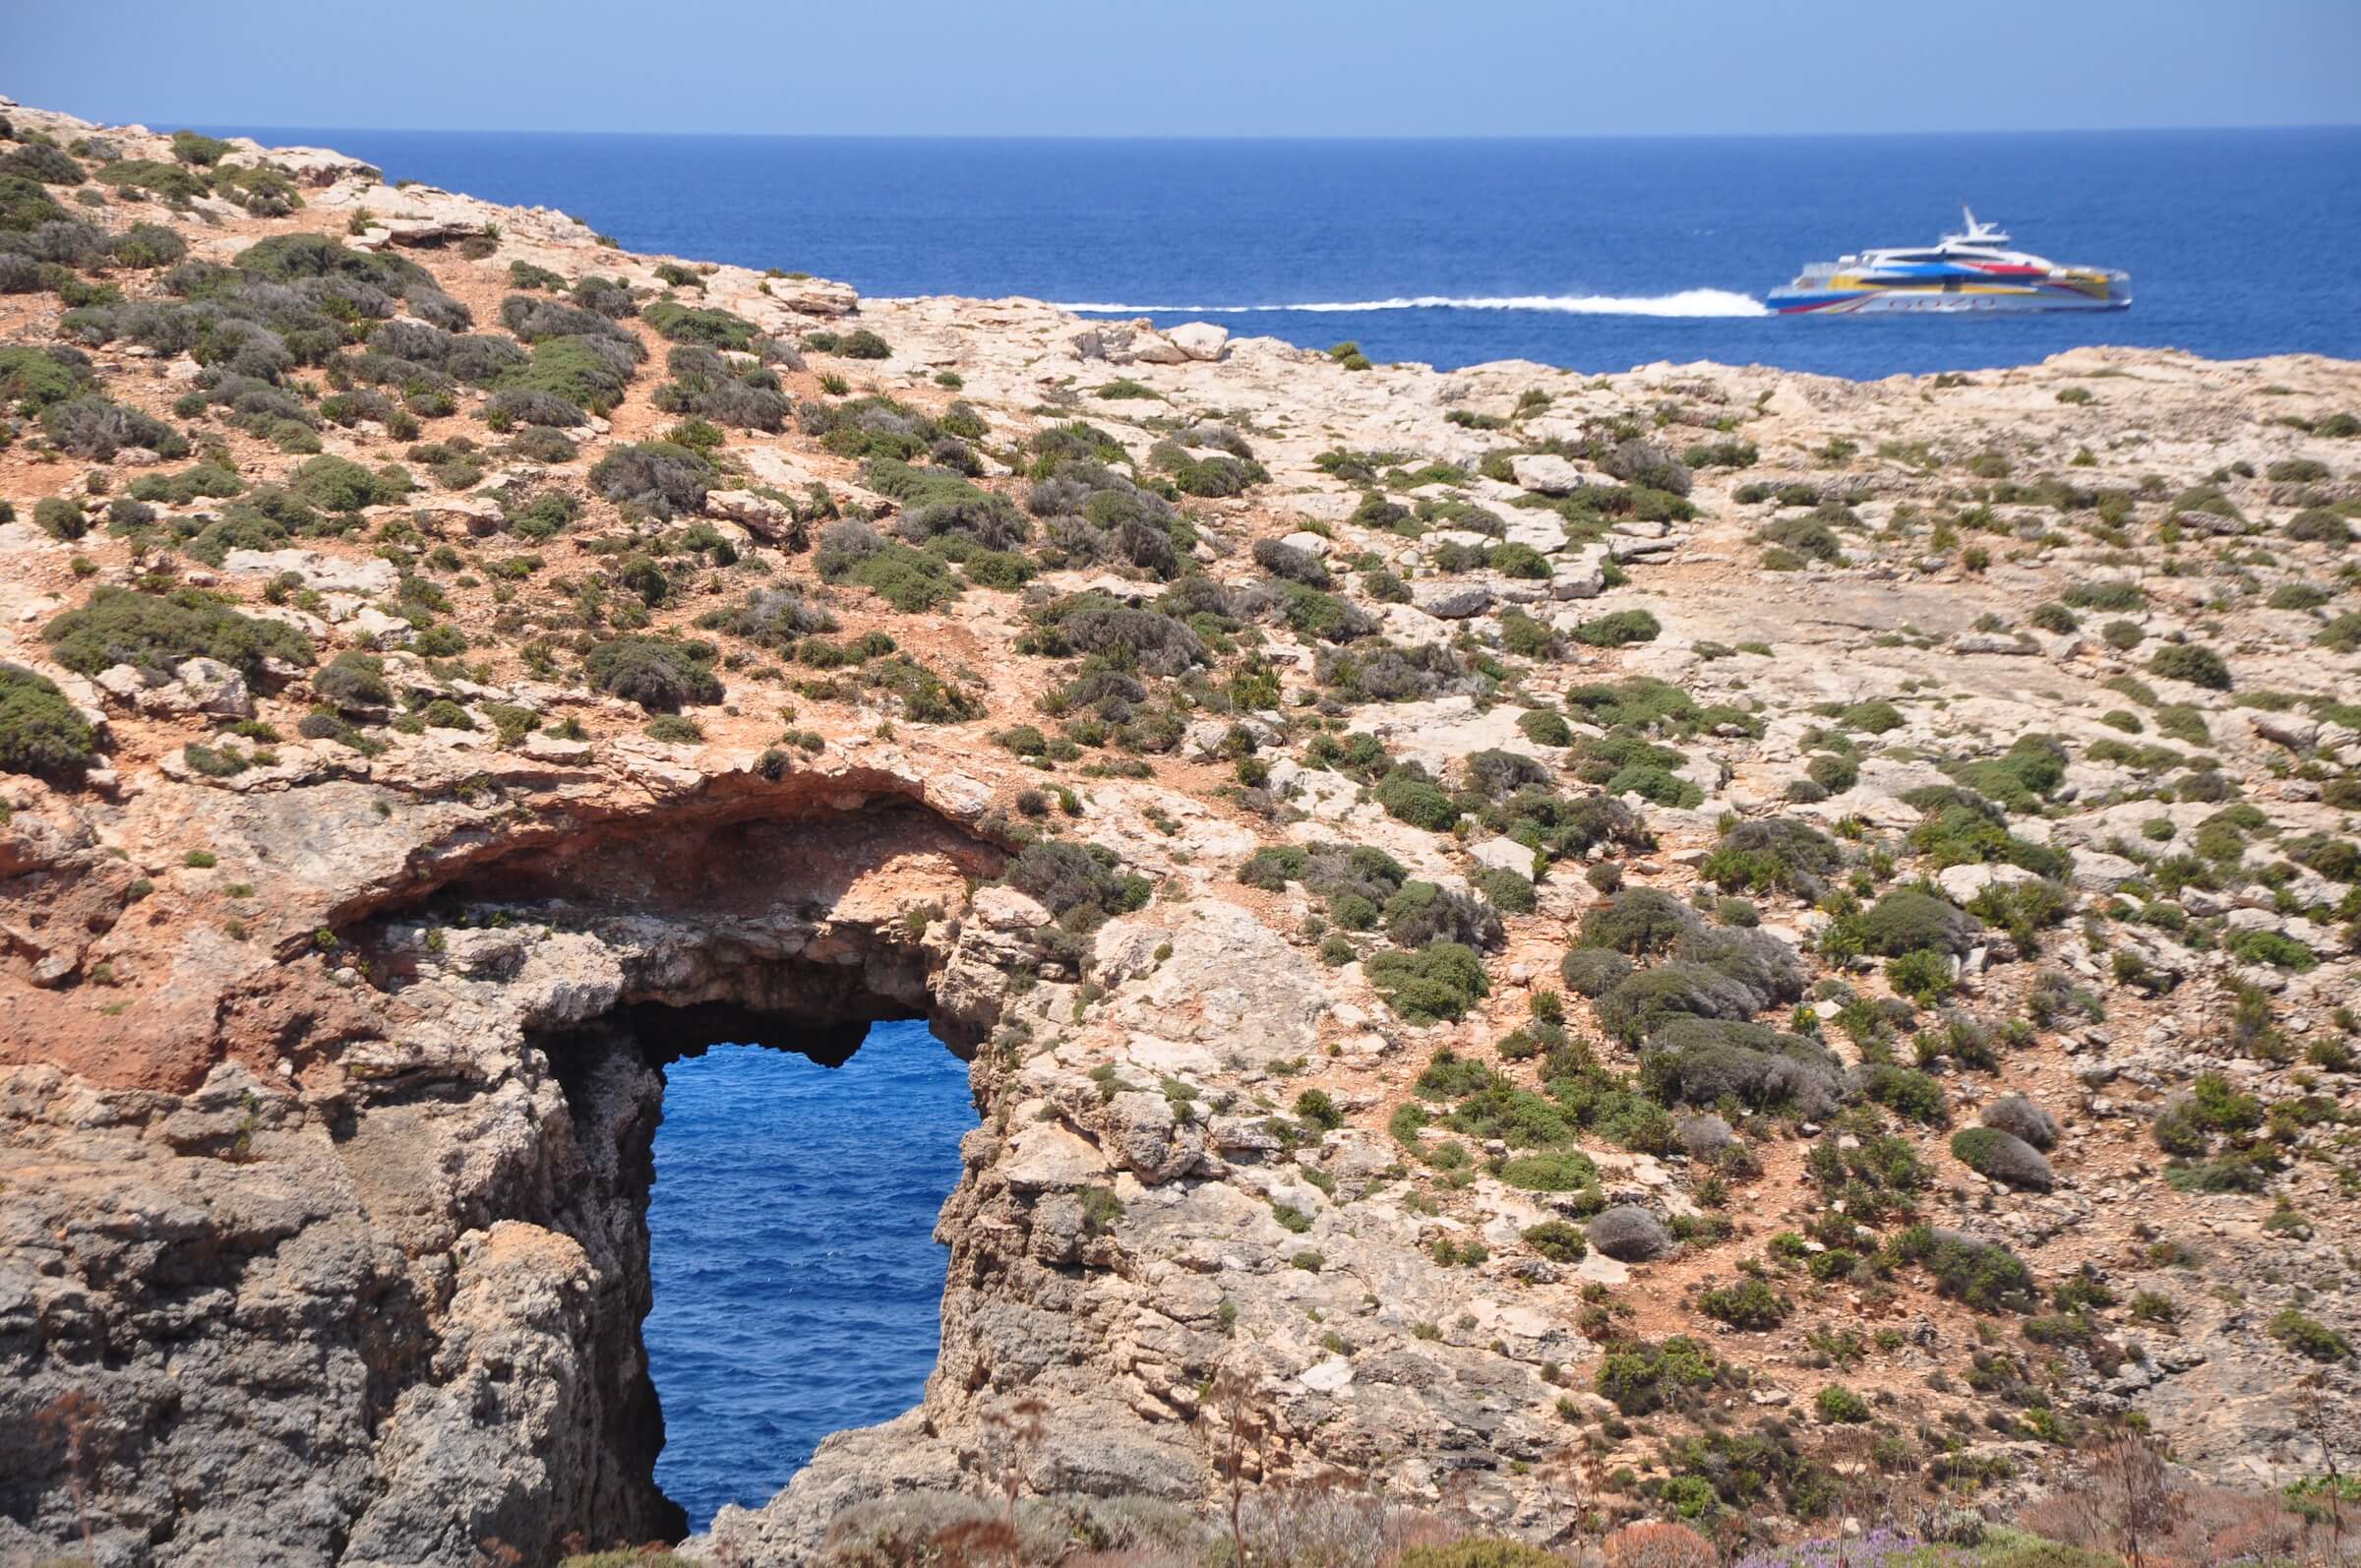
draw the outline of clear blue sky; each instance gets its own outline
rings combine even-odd
[[[1861,132],[2326,124],[2361,122],[2361,0],[1924,0],[1897,5],[1768,0],[0,0],[0,93],[100,120],[254,126],[949,135],[1239,135],[1438,136]]]

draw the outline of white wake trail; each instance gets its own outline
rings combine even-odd
[[[1400,296],[1376,300],[1236,305],[1058,302],[1058,308],[1080,314],[1138,315],[1240,315],[1277,313],[1338,314],[1416,310],[1448,310],[1711,318],[1755,317],[1771,314],[1763,303],[1742,293],[1700,287],[1661,296],[1558,295],[1480,296]]]

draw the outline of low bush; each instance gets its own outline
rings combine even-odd
[[[1462,815],[1460,808],[1446,792],[1420,773],[1398,768],[1380,780],[1374,792],[1375,801],[1390,815],[1411,825],[1438,832],[1448,830]]]
[[[1636,1417],[1678,1406],[1715,1385],[1723,1374],[1706,1344],[1680,1335],[1657,1344],[1642,1340],[1625,1341],[1608,1348],[1595,1376],[1594,1389],[1626,1417]]]
[[[1838,1384],[1823,1386],[1815,1399],[1815,1407],[1822,1421],[1832,1424],[1858,1424],[1870,1419],[1871,1412],[1867,1401],[1850,1388]]]
[[[710,644],[681,641],[660,636],[628,634],[595,645],[583,662],[591,687],[637,703],[647,713],[677,712],[684,707],[721,702],[725,688],[709,667],[715,651]]]
[[[1648,1261],[1663,1256],[1672,1245],[1670,1234],[1653,1212],[1636,1204],[1623,1204],[1605,1208],[1587,1222],[1586,1235],[1589,1245],[1605,1256],[1622,1262]]]
[[[1503,929],[1497,913],[1482,901],[1423,880],[1408,880],[1386,902],[1381,913],[1389,938],[1405,948],[1423,947],[1438,939],[1483,950],[1498,947],[1503,939]]]
[[[1763,1278],[1745,1275],[1730,1285],[1702,1291],[1697,1299],[1698,1309],[1708,1316],[1743,1330],[1761,1331],[1776,1327],[1786,1319],[1792,1307]]]
[[[64,784],[78,781],[96,755],[96,734],[52,681],[21,666],[0,662],[0,772],[33,775]]]
[[[1481,959],[1473,948],[1454,942],[1437,942],[1414,952],[1389,951],[1374,955],[1363,965],[1369,980],[1396,1012],[1408,1021],[1421,1024],[1462,1018],[1477,1000],[1489,992]]]
[[[307,667],[315,661],[310,639],[287,623],[247,617],[205,589],[185,588],[160,596],[121,587],[96,587],[87,604],[54,618],[42,632],[59,663],[84,674],[94,674],[119,662],[166,672],[188,658],[204,655],[236,668],[251,681],[260,678],[266,658]]]
[[[862,328],[845,332],[819,332],[807,334],[802,341],[802,347],[807,350],[850,359],[884,360],[891,356],[890,346],[884,338],[870,329]]]
[[[1120,858],[1104,846],[1042,838],[1026,846],[1010,864],[1004,877],[1008,884],[1038,901],[1070,930],[1092,930],[1107,918],[1144,907],[1153,888],[1146,878],[1125,870]]]
[[[1942,1124],[1949,1119],[1948,1101],[1940,1081],[1929,1074],[1889,1061],[1867,1061],[1857,1070],[1856,1077],[1861,1094],[1872,1102],[1884,1105],[1909,1119],[1929,1124]]]
[[[1827,878],[1843,867],[1843,853],[1834,840],[1808,823],[1786,816],[1738,821],[1725,834],[1700,868],[1704,876],[1725,892],[1764,893],[1784,891],[1805,899],[1818,899]]]
[[[309,458],[291,472],[286,481],[286,488],[308,503],[330,513],[354,513],[368,506],[390,504],[403,499],[413,486],[405,471],[393,466],[373,471],[349,459],[330,454]]]
[[[2344,1335],[2292,1306],[2272,1315],[2266,1327],[2272,1338],[2294,1353],[2318,1361],[2338,1362],[2353,1359],[2352,1346]]]
[[[1925,949],[1958,956],[1968,952],[1980,929],[1980,923],[1945,899],[1915,887],[1900,887],[1888,893],[1864,914],[1859,928],[1863,951],[1892,958]]]
[[[2022,1260],[2005,1246],[1976,1239],[1963,1234],[1919,1224],[1896,1235],[1888,1245],[1897,1261],[1919,1263],[1929,1270],[1940,1293],[1979,1309],[2028,1311],[2036,1304],[2032,1276]]]
[[[1271,537],[1255,540],[1250,552],[1254,563],[1274,576],[1314,588],[1325,589],[1331,585],[1330,575],[1318,557],[1310,552]]]
[[[1395,1568],[1562,1568],[1563,1559],[1540,1547],[1509,1538],[1475,1536],[1446,1543],[1412,1546],[1394,1559]]]
[[[1562,1220],[1543,1221],[1523,1231],[1522,1239],[1538,1253],[1550,1261],[1569,1264],[1581,1261],[1587,1255],[1588,1247],[1584,1229]]]
[[[1805,1036],[1782,1033],[1767,1026],[1733,1019],[1668,1017],[1649,1036],[1642,1059],[1642,1082],[1650,1094],[1664,1103],[1713,1106],[1728,1100],[1760,1109],[1786,1109],[1804,1116],[1824,1116],[1835,1109],[1845,1087],[1840,1065],[1826,1049]]]
[[[146,449],[167,458],[185,457],[190,450],[188,441],[170,426],[139,410],[123,407],[102,394],[89,393],[49,405],[41,415],[44,432],[61,451],[91,461],[111,461],[123,449]]]
[[[2060,1133],[2059,1123],[2052,1115],[2022,1094],[2012,1094],[1993,1101],[1984,1108],[1980,1118],[1984,1125],[2008,1133],[2037,1151],[2047,1151],[2056,1146]]]
[[[1588,1158],[1574,1150],[1549,1150],[1507,1159],[1500,1167],[1499,1177],[1506,1185],[1528,1191],[1574,1192],[1597,1187],[1600,1174]]]
[[[1653,640],[1661,633],[1661,625],[1653,614],[1645,610],[1628,610],[1614,612],[1577,624],[1568,634],[1575,640],[1589,646],[1612,647]]]
[[[2224,660],[2212,650],[2198,644],[2168,644],[2157,651],[2148,664],[2150,671],[2160,677],[2184,682],[2210,690],[2227,691],[2232,688],[2232,676]]]
[[[622,399],[636,373],[636,340],[628,347],[609,340],[579,334],[537,341],[526,364],[506,370],[500,384],[502,393],[539,393],[589,413],[603,415],[611,412]],[[530,422],[562,424],[580,420],[544,419]],[[500,407],[538,406],[518,400]]]
[[[342,709],[391,706],[394,694],[387,679],[383,658],[354,649],[339,652],[312,677],[314,690],[326,700]]]
[[[2034,1146],[1997,1127],[1985,1125],[1962,1129],[1953,1136],[1950,1146],[1954,1156],[1980,1175],[2015,1187],[2047,1192],[2055,1182],[2047,1161]]]
[[[691,449],[664,440],[618,447],[607,452],[590,470],[589,479],[594,488],[609,501],[640,506],[661,516],[699,512],[718,475],[710,461]]]
[[[1699,929],[1702,921],[1688,906],[1667,893],[1650,887],[1630,887],[1584,915],[1578,935],[1581,947],[1604,947],[1638,958],[1668,949],[1682,937]]]
[[[1567,952],[1560,962],[1561,978],[1569,990],[1578,995],[1595,999],[1613,988],[1633,972],[1631,960],[1613,949],[1577,947]]]
[[[690,307],[669,299],[652,300],[641,309],[641,318],[668,340],[717,349],[751,351],[756,343],[759,332],[753,323],[721,309]]]

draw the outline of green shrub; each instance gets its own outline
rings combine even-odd
[[[2228,691],[2232,686],[2232,678],[2226,663],[2211,649],[2196,644],[2167,644],[2152,657],[2148,668],[2159,677],[2181,681],[2211,690]]]
[[[801,343],[805,349],[850,359],[882,360],[890,357],[891,349],[886,340],[873,331],[863,328],[846,332],[821,332],[806,334]]]
[[[2029,1312],[2035,1301],[2032,1275],[2023,1262],[2006,1247],[1922,1224],[1899,1233],[1888,1245],[1898,1261],[1921,1263],[1933,1275],[1939,1293],[1981,1310],[2009,1309]]]
[[[644,320],[668,340],[719,349],[748,351],[754,348],[758,334],[754,324],[725,310],[689,307],[667,298],[649,302],[640,313]]]
[[[2260,929],[2230,932],[2223,939],[2223,948],[2242,961],[2300,971],[2309,970],[2318,963],[2317,956],[2306,943],[2280,933]]]
[[[62,452],[92,461],[111,461],[123,449],[147,449],[169,460],[185,456],[189,451],[188,440],[163,422],[135,409],[123,407],[102,394],[91,393],[48,405],[40,415],[45,433]]]
[[[1588,1249],[1583,1229],[1564,1220],[1548,1220],[1528,1228],[1522,1234],[1522,1239],[1537,1252],[1550,1261],[1569,1264],[1581,1261]]]
[[[1370,981],[1396,1012],[1412,1023],[1459,1019],[1489,990],[1479,955],[1471,948],[1457,942],[1436,942],[1415,952],[1384,951],[1368,959],[1364,967]]]
[[[2349,1360],[2353,1355],[2351,1344],[2343,1335],[2293,1307],[2287,1307],[2272,1316],[2266,1327],[2270,1336],[2292,1352],[2316,1360],[2330,1362]]]
[[[1152,890],[1147,878],[1125,872],[1120,859],[1104,846],[1042,838],[1026,846],[1010,864],[1004,877],[1009,885],[1042,903],[1068,929],[1091,929],[1113,915],[1143,908]]]
[[[1923,1006],[1932,1006],[1952,992],[1955,983],[1951,955],[1930,949],[1921,949],[1894,957],[1887,965],[1887,977],[1896,993]]]
[[[1517,872],[1501,868],[1481,867],[1472,874],[1470,880],[1483,897],[1494,907],[1508,914],[1531,914],[1538,906],[1538,897],[1533,880]]]
[[[1728,1286],[1712,1289],[1700,1293],[1697,1305],[1706,1315],[1744,1330],[1764,1330],[1778,1326],[1789,1314],[1790,1306],[1766,1281],[1758,1277],[1746,1276]]]
[[[1815,1405],[1821,1419],[1829,1424],[1856,1424],[1867,1421],[1871,1415],[1867,1401],[1854,1391],[1843,1385],[1832,1384],[1823,1387],[1816,1396]]]
[[[719,477],[710,461],[693,450],[671,442],[657,441],[619,447],[608,452],[590,470],[590,483],[608,500],[640,506],[662,516],[701,511],[707,492]]]
[[[1649,1093],[1666,1104],[1715,1105],[1726,1099],[1763,1109],[1789,1108],[1804,1116],[1823,1116],[1835,1108],[1844,1085],[1836,1058],[1812,1039],[1734,1019],[1668,1018],[1650,1036],[1642,1062],[1642,1082]]]
[[[725,689],[709,667],[715,650],[708,644],[633,633],[595,645],[583,663],[592,687],[637,703],[647,712],[676,712],[685,706],[720,702]]]
[[[1599,1024],[1609,1036],[1627,1045],[1637,1045],[1673,1019],[1690,1018],[1724,1022],[1741,1021],[1760,1009],[1762,995],[1712,966],[1692,961],[1673,961],[1634,972],[1597,999]]]
[[[1412,825],[1434,831],[1448,830],[1462,814],[1459,807],[1446,792],[1420,774],[1398,769],[1379,781],[1374,793],[1377,803],[1391,815]]]
[[[1957,956],[1965,954],[1972,945],[1981,924],[1946,899],[1914,887],[1900,887],[1888,893],[1861,918],[1862,950],[1880,956],[1895,957],[1920,950],[1933,950]]]
[[[78,781],[96,755],[94,731],[51,681],[20,666],[0,662],[0,772],[34,775],[62,783]]]
[[[1502,1164],[1499,1174],[1500,1179],[1509,1186],[1530,1191],[1566,1192],[1598,1186],[1599,1176],[1596,1168],[1588,1158],[1573,1150],[1552,1150],[1511,1158]]]
[[[20,404],[35,411],[80,395],[93,387],[94,379],[88,358],[75,349],[62,347],[43,349],[26,346],[0,346],[0,409]]]
[[[1789,817],[1742,820],[1731,826],[1701,866],[1702,875],[1725,891],[1762,893],[1785,891],[1810,900],[1820,897],[1824,879],[1842,867],[1844,854],[1833,840],[1812,825]]]
[[[2051,1189],[2054,1179],[2047,1161],[2037,1149],[2006,1131],[1990,1126],[1964,1128],[1953,1136],[1950,1145],[1953,1155],[1980,1175],[2012,1186],[2045,1192]]]
[[[67,497],[45,497],[34,505],[33,522],[53,538],[64,541],[82,538],[89,532],[90,522],[80,505]]]
[[[1686,1402],[1692,1396],[1715,1385],[1722,1370],[1703,1342],[1679,1335],[1658,1345],[1642,1340],[1625,1341],[1610,1348],[1602,1358],[1594,1383],[1595,1392],[1610,1401],[1623,1416],[1642,1416]]]
[[[94,590],[86,605],[54,618],[43,632],[59,662],[83,674],[94,674],[118,662],[166,670],[191,657],[203,655],[235,667],[250,680],[259,678],[266,657],[308,667],[315,659],[309,638],[293,625],[243,616],[218,597],[199,589],[180,589],[164,597],[108,585]]]
[[[1625,889],[1584,915],[1578,937],[1582,947],[1604,947],[1639,958],[1670,948],[1679,938],[1698,929],[1700,920],[1692,910],[1669,894],[1654,888],[1634,887]]]
[[[150,159],[124,158],[100,166],[94,173],[95,180],[120,190],[152,198],[177,208],[209,193],[208,183],[185,168]]]
[[[385,674],[384,661],[377,656],[356,650],[345,650],[339,652],[313,677],[314,690],[325,699],[343,709],[390,706],[394,695]]]
[[[351,513],[372,505],[390,504],[403,499],[413,487],[407,473],[395,466],[373,471],[343,456],[324,455],[308,459],[288,476],[285,487],[310,504],[332,513]]]
[[[1590,646],[1610,647],[1655,640],[1662,631],[1661,625],[1653,614],[1643,609],[1614,612],[1580,623],[1569,633],[1575,640]]]
[[[1868,1062],[1860,1070],[1860,1089],[1868,1099],[1886,1106],[1912,1120],[1935,1124],[1948,1119],[1947,1101],[1940,1082],[1928,1074],[1888,1062]]]
[[[505,374],[491,408],[519,423],[561,426],[581,424],[580,417],[569,417],[566,410],[606,415],[621,401],[635,374],[631,352],[584,334],[547,338],[534,344],[529,362]]]
[[[1594,999],[1610,990],[1632,973],[1633,965],[1624,955],[1611,949],[1577,947],[1566,953],[1560,963],[1561,977],[1568,989],[1578,995]]]

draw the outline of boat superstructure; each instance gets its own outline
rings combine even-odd
[[[1790,285],[1771,291],[1767,302],[1778,313],[1838,315],[1923,312],[1947,314],[2016,314],[2039,312],[2124,310],[2131,305],[2128,271],[2081,266],[2061,266],[2039,256],[2011,249],[2012,237],[1964,207],[1965,231],[1943,235],[1934,246],[1878,248],[1806,267]]]

